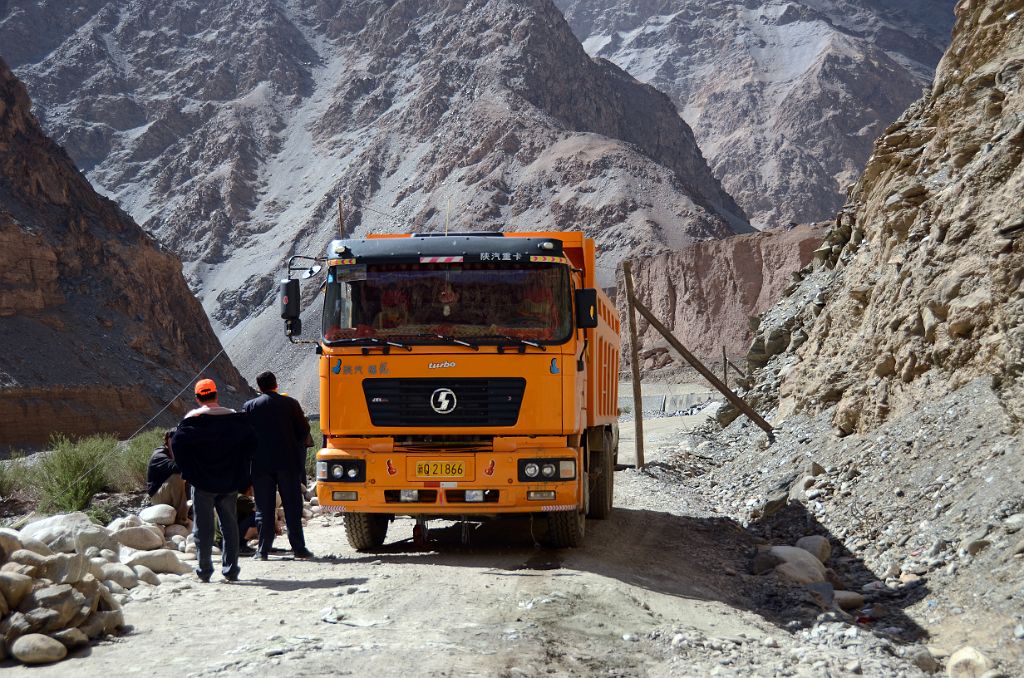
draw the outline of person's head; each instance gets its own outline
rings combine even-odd
[[[195,396],[197,401],[202,404],[209,404],[217,402],[217,387],[215,383],[212,379],[202,379],[196,383],[195,390]]]
[[[268,393],[276,390],[278,385],[277,384],[276,376],[271,371],[266,371],[257,375],[256,379],[259,390],[264,393]]]

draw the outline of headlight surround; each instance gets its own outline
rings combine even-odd
[[[326,479],[330,482],[365,482],[366,478],[366,467],[365,460],[361,459],[345,459],[343,460],[328,460],[320,463],[325,463],[327,468],[326,475]]]
[[[517,464],[519,482],[552,482],[572,480],[576,480],[576,464],[574,459],[555,458],[547,459],[520,459]]]

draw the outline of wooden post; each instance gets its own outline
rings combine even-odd
[[[642,468],[644,464],[644,447],[642,397],[639,367],[638,342],[634,304],[634,295],[630,261],[623,261],[623,270],[627,293],[630,339],[632,380],[634,409],[636,468]]]
[[[723,383],[728,387],[728,360],[725,345],[722,345],[723,369]]]
[[[733,404],[746,416],[767,433],[770,441],[774,441],[774,436],[772,428],[753,408],[731,390],[677,340],[671,333],[644,305],[635,299],[632,290],[631,281],[627,274],[627,293],[630,306],[630,313],[635,308],[670,344],[677,351]],[[624,270],[628,270],[625,265],[630,262],[624,262]]]
[[[339,233],[339,238],[344,239],[345,237],[345,227],[343,211],[343,200],[339,197],[338,204],[338,211]]]

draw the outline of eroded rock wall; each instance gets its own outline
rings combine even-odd
[[[1007,411],[1019,422],[1024,416],[1024,172],[1024,0],[960,1],[956,7],[957,20],[951,47],[940,62],[932,89],[884,132],[852,196],[852,201],[828,236],[818,264],[792,295],[765,315],[760,340],[773,331],[806,332],[809,339],[795,352],[780,352],[758,377],[759,396],[767,407],[778,394],[781,414],[802,410],[814,412],[835,406],[833,421],[840,433],[869,430],[883,421],[950,392],[979,377],[991,378]]]
[[[791,284],[793,273],[810,262],[813,251],[818,247],[826,230],[824,226],[803,225],[789,230],[769,231],[694,244],[688,248],[633,261],[634,284],[640,301],[660,319],[690,351],[703,361],[720,364],[722,346],[731,358],[742,355],[750,345],[752,334],[750,318],[770,307]],[[641,366],[645,371],[682,361],[657,331],[638,315],[638,325]],[[622,301],[618,306],[624,314],[627,305]],[[628,350],[623,359],[628,364]],[[623,327],[629,327],[624,318]]]
[[[162,249],[111,201],[97,195],[63,150],[43,134],[30,110],[30,100],[23,86],[0,60],[0,344],[0,446],[38,446],[54,432],[76,435],[101,431],[132,433],[189,383],[189,378],[222,350],[203,311],[185,283],[178,258]],[[228,401],[246,394],[249,388],[227,358],[221,356],[207,372],[222,383]],[[188,401],[179,399],[170,409],[179,414]]]

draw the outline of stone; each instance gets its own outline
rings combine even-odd
[[[43,556],[48,556],[52,555],[56,552],[43,542],[33,537],[22,536],[22,540],[23,550],[28,550]]]
[[[832,609],[835,591],[833,586],[828,583],[822,582],[820,583],[814,583],[806,584],[805,588],[807,589],[813,602],[824,610]]]
[[[86,607],[88,607],[90,612],[95,611],[99,603],[99,590],[102,586],[99,580],[91,574],[87,574],[81,581],[74,585],[74,588],[82,594],[86,602]]]
[[[62,642],[45,635],[34,633],[22,636],[15,641],[11,647],[11,655],[25,664],[39,664],[50,663],[62,660],[67,656],[67,649]]]
[[[89,561],[83,556],[76,553],[66,554],[62,553],[46,557],[44,564],[38,571],[38,577],[48,579],[56,584],[72,584],[80,581],[83,576],[89,572]]]
[[[32,577],[22,574],[11,572],[0,572],[0,592],[11,609],[17,609],[20,605],[23,599],[31,592],[33,584]]]
[[[126,561],[127,566],[143,565],[158,574],[184,574],[192,571],[192,567],[179,559],[175,551],[167,549],[159,549],[151,551],[141,551],[134,554]]]
[[[771,553],[781,558],[783,562],[775,567],[775,571],[778,576],[798,584],[808,584],[826,582],[826,568],[815,556],[800,548],[784,546],[775,546],[770,549]]]
[[[39,626],[24,613],[16,611],[6,616],[0,623],[0,639],[9,648],[17,638],[23,635],[36,632]]]
[[[834,591],[834,600],[839,607],[844,610],[851,610],[858,609],[864,606],[865,602],[865,597],[861,594],[856,592],[841,590]]]
[[[142,526],[140,527],[130,527],[119,530],[113,533],[113,538],[122,545],[131,548],[141,550],[150,550],[162,548],[164,541],[162,535],[158,535],[152,530],[147,527]]]
[[[155,573],[149,568],[143,565],[135,565],[133,568],[138,580],[157,587],[161,582],[157,574]]]
[[[158,504],[146,508],[141,511],[139,515],[140,519],[144,522],[165,526],[174,524],[177,516],[175,508],[166,504]]]
[[[102,583],[109,592],[113,594],[122,594],[127,592],[127,589],[120,585],[117,581],[111,580],[104,580]]]
[[[826,537],[819,535],[813,535],[800,538],[796,543],[795,546],[808,552],[815,556],[820,562],[827,563],[831,555],[831,545],[829,541]]]
[[[753,559],[752,568],[753,574],[759,575],[772,570],[778,565],[785,562],[780,556],[771,553],[770,550],[759,550]]]
[[[42,608],[56,613],[57,618],[48,620],[41,630],[45,632],[54,631],[70,626],[75,626],[87,617],[89,606],[85,596],[68,584],[61,584],[44,587],[36,590],[23,599],[19,607],[19,611],[29,614],[35,610]]]
[[[917,646],[909,649],[906,656],[915,665],[923,671],[927,673],[935,673],[940,669],[940,665],[938,661],[926,647],[922,646]]]
[[[102,549],[100,555],[108,562],[119,562],[119,557],[117,551],[120,549]]]
[[[53,633],[51,637],[61,643],[70,651],[72,651],[90,645],[90,640],[88,636],[78,628],[70,628],[57,632]]]
[[[75,534],[80,528],[94,524],[85,513],[78,512],[67,514],[59,514],[30,523],[20,530],[22,538],[29,537],[37,539],[45,544],[54,551],[68,553],[75,552]]]
[[[124,625],[123,611],[119,610],[101,611],[97,611],[91,614],[78,628],[87,636],[91,639],[97,638],[103,635],[109,635],[115,633],[118,629]]]
[[[75,533],[75,549],[77,553],[85,554],[92,549],[99,551],[103,549],[117,549],[117,542],[112,538],[111,533],[108,529],[99,525],[89,524],[91,525],[83,526]]]
[[[136,515],[131,515],[116,519],[107,525],[107,529],[112,533],[128,527],[141,527],[145,523]]]
[[[119,563],[107,563],[102,568],[102,581],[113,581],[120,585],[124,590],[130,590],[138,585],[138,577],[134,569],[126,565]]]
[[[17,531],[9,528],[0,528],[0,563],[6,562],[10,555],[16,551],[23,549],[23,546],[20,535]]]
[[[817,462],[812,461],[808,466],[806,470],[807,474],[813,477],[817,477],[826,474],[826,469]]]
[[[166,539],[175,540],[176,537],[184,540],[192,532],[189,528],[183,525],[177,524],[166,525],[164,529],[164,535]]]
[[[17,564],[27,567],[30,571],[26,573],[33,577],[38,578],[43,567],[45,566],[47,557],[26,549],[20,549],[10,555],[9,562],[4,565]]]
[[[984,539],[980,539],[969,542],[965,547],[968,553],[973,557],[991,545],[991,541]]]
[[[947,675],[951,678],[979,678],[987,671],[992,668],[991,662],[986,656],[976,649],[970,646],[965,646],[953,653],[947,664]]]
[[[158,573],[157,577],[162,584],[170,584],[180,582],[182,579],[181,575],[171,574]]]

